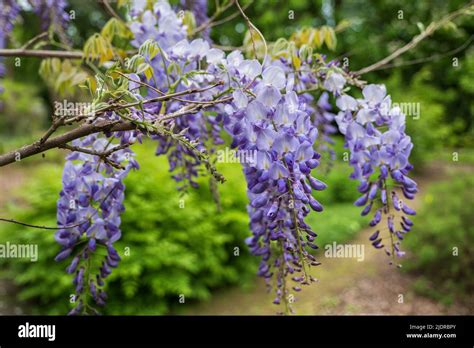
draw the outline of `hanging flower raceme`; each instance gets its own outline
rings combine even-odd
[[[336,117],[339,129],[345,136],[347,147],[351,150],[350,163],[355,169],[351,177],[360,181],[359,190],[363,195],[354,203],[358,206],[365,206],[361,215],[373,214],[373,218],[369,224],[374,227],[384,220],[385,226],[380,227],[370,237],[372,244],[375,248],[382,248],[388,244],[386,251],[388,255],[401,257],[405,254],[400,248],[400,242],[411,228],[413,224],[407,215],[415,215],[415,211],[405,204],[400,195],[399,190],[405,199],[412,200],[417,190],[417,184],[407,176],[412,167],[408,160],[413,145],[409,136],[405,134],[405,116],[397,106],[392,106],[390,96],[386,96],[385,85],[368,85],[362,91],[363,99],[356,99],[347,95],[340,96],[336,102],[341,111]]]
[[[16,0],[0,0],[0,28],[3,28],[0,32],[0,49],[5,48],[7,42],[7,38],[13,29],[13,25],[18,16],[20,12],[20,8]],[[5,67],[3,63],[3,59],[4,58],[0,57],[0,80],[5,76]],[[3,93],[3,88],[4,87],[0,86],[0,93]],[[1,109],[1,103],[0,106]]]
[[[67,26],[70,20],[70,17],[66,10],[68,4],[66,0],[31,0],[31,3],[37,15],[39,16],[42,30],[46,30],[50,28],[61,37],[62,42],[68,42],[67,36],[65,34],[66,29],[67,31]]]
[[[233,146],[249,155],[243,165],[248,188],[250,224],[253,236],[248,238],[247,242],[252,253],[262,258],[259,268],[258,274],[266,279],[269,286],[273,279],[276,291],[275,304],[284,302],[287,310],[291,311],[288,298],[290,291],[286,276],[291,275],[294,283],[293,291],[301,291],[301,285],[309,285],[314,279],[308,273],[308,266],[319,264],[306,248],[316,249],[314,242],[316,235],[304,220],[311,210],[322,211],[322,205],[312,196],[313,190],[322,190],[326,186],[311,175],[311,170],[318,166],[320,156],[312,149],[318,133],[311,120],[305,101],[292,90],[284,70],[277,61],[263,70],[259,62],[255,60],[244,60],[240,52],[235,51],[213,68],[219,70],[223,78],[227,77],[225,86],[233,90],[233,102],[223,107],[225,129],[233,136]]]
[[[0,32],[0,47],[3,48],[5,47],[7,37],[11,32],[13,28],[14,23],[18,16],[20,12],[20,7],[16,0],[0,0],[0,26],[2,29]]]
[[[325,63],[325,56],[313,57],[308,51],[308,47],[303,47],[298,50],[292,49],[290,44],[291,59],[280,56],[278,61],[287,73],[290,84],[299,95],[301,100],[307,104],[306,108],[311,115],[311,119],[320,134],[315,144],[316,149],[321,153],[327,153],[330,159],[334,161],[335,155],[333,148],[334,142],[333,135],[337,133],[337,128],[334,124],[334,119],[335,115],[332,111],[332,107],[329,101],[329,95],[325,90],[333,91],[334,82],[325,82],[321,89],[321,80],[325,81],[326,73],[331,67],[336,67],[339,65],[338,61],[332,61]],[[318,89],[323,90],[317,100],[309,91]],[[330,160],[327,165],[331,165]]]
[[[320,138],[317,143],[317,147],[320,152],[327,152],[331,160],[335,160],[335,153],[333,147],[335,143],[332,136],[337,133],[337,127],[334,126],[335,114],[331,112],[333,108],[329,102],[329,95],[327,92],[323,92],[317,102],[314,114],[314,122],[320,134]]]
[[[210,28],[205,26],[207,25],[209,19],[207,14],[208,8],[207,0],[180,0],[181,7],[185,9],[190,11],[194,15],[196,28],[200,28],[202,25],[203,29],[201,32],[202,37],[208,41],[210,41]]]
[[[56,257],[56,261],[61,261],[74,254],[71,264],[66,269],[68,273],[75,274],[73,282],[75,286],[75,307],[69,314],[96,313],[95,309],[87,301],[89,293],[98,306],[105,305],[106,295],[103,289],[104,280],[111,272],[111,268],[116,267],[121,259],[112,244],[121,237],[120,224],[120,215],[124,210],[123,202],[125,186],[122,181],[132,168],[138,168],[138,164],[133,158],[133,152],[127,148],[121,149],[113,152],[107,157],[107,161],[103,161],[99,156],[86,153],[88,151],[100,153],[109,150],[113,150],[112,140],[96,134],[74,141],[72,145],[80,149],[68,155],[63,174],[63,187],[57,205],[57,217],[59,229],[56,233],[55,239],[63,248]],[[94,254],[98,248],[105,248],[107,255],[102,261],[97,259]],[[128,141],[133,141],[131,132],[124,132],[114,135]]]
[[[145,56],[146,61],[153,68],[153,78],[141,77],[145,82],[153,87],[148,90],[148,97],[153,98],[165,93],[175,93],[203,86],[203,83],[215,81],[214,77],[199,69],[200,63],[210,49],[209,43],[201,39],[190,42],[186,39],[186,28],[168,3],[160,0],[154,6],[152,11],[142,7],[135,7],[133,11],[135,18],[130,27],[135,36],[134,45],[139,47],[151,39],[160,52],[152,57]],[[174,180],[180,183],[179,189],[184,190],[189,186],[198,187],[195,179],[198,175],[201,162],[196,153],[168,136],[157,134],[152,137],[158,141],[157,155],[167,154]],[[221,144],[219,119],[209,115],[205,117],[202,111],[197,111],[169,121],[165,124],[171,125],[174,132],[183,134],[187,138],[197,141],[196,150],[201,151],[206,150],[210,152],[214,152],[206,142],[211,139],[213,145]],[[207,92],[195,93],[171,100],[165,103],[155,103],[145,106],[146,113],[156,115],[173,113],[193,101],[204,103],[211,98],[215,90]]]

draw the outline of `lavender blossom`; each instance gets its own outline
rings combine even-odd
[[[114,152],[109,156],[110,160],[118,164],[122,163],[126,166],[121,170],[117,170],[108,163],[102,162],[98,156],[88,154],[80,152],[72,152],[67,158],[63,174],[63,189],[60,193],[60,197],[57,203],[57,220],[59,228],[55,235],[55,239],[63,247],[56,257],[56,261],[62,261],[74,252],[74,256],[71,263],[67,268],[67,273],[75,273],[75,277],[73,282],[76,287],[76,307],[71,314],[78,314],[81,310],[83,293],[89,289],[97,305],[102,305],[104,301],[96,291],[102,280],[110,274],[110,267],[116,267],[120,258],[112,244],[121,237],[120,224],[120,215],[124,210],[123,202],[125,185],[121,182],[132,168],[139,168],[130,149],[126,148]],[[73,145],[82,148],[98,151],[104,151],[111,145],[107,139],[96,134],[74,141]],[[88,275],[89,279],[85,279],[84,269],[91,266],[85,261],[93,257],[98,245],[105,247],[107,251],[107,255],[100,268],[96,270],[88,269]],[[130,138],[130,135],[124,133],[114,135]],[[90,286],[84,286],[84,282]]]
[[[391,107],[391,97],[386,95],[385,85],[368,85],[362,90],[363,98],[357,100],[347,95],[340,96],[337,101],[337,105],[341,110],[336,117],[339,129],[345,136],[347,146],[351,152],[350,163],[354,169],[351,178],[361,181],[360,192],[364,194],[355,203],[356,205],[365,206],[362,215],[368,214],[374,204],[378,206],[370,223],[371,226],[377,226],[381,221],[385,221],[391,242],[390,249],[386,249],[388,255],[401,257],[405,254],[400,249],[400,242],[403,238],[403,233],[408,232],[409,228],[403,221],[407,219],[405,215],[400,216],[402,231],[396,230],[394,222],[397,218],[393,210],[409,215],[414,215],[415,211],[407,206],[397,193],[396,187],[389,187],[389,175],[400,188],[406,199],[413,199],[417,189],[417,184],[407,176],[412,167],[408,160],[413,145],[409,136],[405,135],[405,116],[398,107]],[[372,243],[376,248],[381,248],[381,243],[377,240]],[[387,199],[387,192],[390,192],[391,200]]]
[[[246,240],[253,254],[262,258],[257,275],[264,277],[269,285],[272,278],[276,276],[275,304],[285,303],[289,311],[288,297],[290,289],[286,284],[287,275],[292,275],[293,281],[303,285],[309,285],[313,280],[306,271],[309,266],[319,264],[308,250],[318,248],[314,242],[315,234],[305,220],[311,209],[322,212],[322,205],[312,196],[313,190],[321,190],[326,187],[322,182],[312,177],[311,170],[318,166],[320,155],[312,148],[319,132],[311,120],[305,99],[291,90],[281,92],[287,85],[285,67],[276,62],[262,70],[256,61],[251,69],[246,69],[250,65],[235,51],[221,64],[227,67],[226,73],[233,77],[228,83],[234,87],[234,103],[225,107],[226,116],[224,120],[225,128],[233,137],[233,144],[240,150],[255,151],[257,162],[243,164],[248,189],[250,224],[253,235]],[[245,93],[245,85],[254,80],[255,98]]]
[[[65,33],[70,19],[69,15],[66,10],[68,4],[66,0],[30,0],[35,12],[39,16],[41,24],[41,30],[46,30],[51,27],[54,32],[58,33],[62,41],[67,43],[69,41]]]
[[[207,0],[180,0],[180,4],[182,8],[190,11],[194,14],[196,23],[196,27],[198,28],[203,25],[204,25],[208,22],[209,18],[207,14],[208,8]],[[210,41],[210,28],[206,27],[201,33],[202,37],[208,41]]]
[[[0,26],[2,29],[0,32],[0,49],[6,48],[7,38],[11,32],[15,21],[19,15],[20,11],[20,7],[15,0],[0,0]],[[4,77],[6,72],[5,67],[3,63],[4,58],[0,56],[0,80]],[[0,84],[0,93],[3,93],[3,88]],[[1,102],[0,107],[1,109]]]
[[[143,8],[134,10],[135,17],[130,27],[135,36],[133,43],[138,47],[150,39],[154,40],[160,48],[161,52],[149,62],[154,71],[154,81],[147,81],[164,93],[169,92],[177,92],[192,88],[198,88],[204,82],[211,82],[199,75],[187,78],[186,82],[182,81],[182,74],[168,69],[171,64],[176,64],[182,73],[196,71],[198,67],[198,60],[203,59],[210,48],[208,42],[199,39],[189,42],[185,39],[186,31],[181,21],[168,3],[160,0],[154,6],[153,11],[147,10]],[[156,155],[167,155],[173,179],[179,183],[178,189],[184,191],[189,187],[197,187],[197,178],[201,162],[195,152],[166,135],[154,134],[153,138],[157,140],[158,144]],[[214,146],[223,142],[220,136],[220,117],[205,117],[201,111],[168,122],[172,127],[174,132],[182,134],[188,139],[197,141],[196,150],[201,151],[207,149],[205,142],[211,138]],[[146,106],[146,111],[150,114],[158,114],[165,109],[167,113],[177,112],[185,103],[181,101],[174,100],[166,103],[157,103]],[[203,93],[188,96],[181,99],[194,100],[205,100],[212,95]],[[150,89],[148,97],[154,97],[158,96],[157,92]],[[213,152],[212,147],[209,152]]]

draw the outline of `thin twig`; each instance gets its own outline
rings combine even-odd
[[[28,57],[51,58],[78,59],[84,58],[83,52],[79,51],[55,50],[40,50],[17,48],[19,49],[0,49],[0,57]],[[126,51],[126,55],[132,55],[137,52],[132,50],[130,51]]]
[[[95,212],[89,218],[75,224],[69,225],[52,227],[48,226],[36,225],[22,222],[12,219],[0,218],[0,221],[17,224],[19,225],[40,229],[50,230],[69,229],[77,227],[82,225],[88,222],[98,213],[98,209],[95,209]],[[113,192],[116,189],[117,185],[117,183],[107,194],[100,202],[99,207],[103,205],[103,204]]]
[[[431,35],[437,30],[447,23],[462,15],[466,14],[470,10],[473,8],[474,0],[467,5],[455,11],[448,14],[442,18],[438,21],[434,21],[423,31],[412,39],[409,43],[393,52],[393,53],[381,60],[369,66],[359,70],[353,73],[358,75],[362,75],[372,71],[377,70],[384,66],[404,53],[418,45],[420,42]]]
[[[48,32],[46,31],[47,32],[43,32],[37,35],[25,43],[20,49],[25,50],[29,47],[43,38],[48,36]]]
[[[63,117],[59,117],[61,118],[53,119],[53,120],[52,124],[42,137],[40,139],[38,142],[38,145],[40,145],[44,143],[60,126],[64,124],[65,118]]]
[[[140,105],[169,100],[180,96],[198,93],[206,91],[221,85],[223,84],[223,81],[219,81],[211,85],[201,88],[193,88],[178,92],[148,99],[146,100],[128,103],[126,104],[111,104],[107,107],[98,111],[98,112],[102,113],[107,111],[124,109]],[[192,101],[187,101],[190,102]]]
[[[110,5],[108,0],[102,0],[104,7],[109,14],[117,19],[122,22],[123,22],[123,20],[115,11]]]
[[[211,24],[221,13],[225,12],[228,8],[232,6],[235,0],[232,0],[223,7],[218,7],[216,11],[209,19],[194,30],[193,29],[192,35],[194,35],[202,31],[207,29]]]
[[[250,35],[252,42],[255,55],[257,58],[257,53],[255,44],[252,33],[252,29],[256,31],[259,35],[261,38],[264,45],[265,52],[264,55],[263,59],[262,66],[264,66],[267,58],[268,52],[268,48],[265,37],[263,35],[259,29],[253,24],[249,18],[245,13],[239,2],[239,0],[235,0],[236,5],[246,22],[249,29]]]
[[[230,15],[220,20],[210,23],[208,27],[211,28],[225,23],[235,18],[240,15],[240,11],[236,11]],[[243,6],[242,7],[243,10],[246,10],[253,2],[254,1],[250,1],[250,2]]]
[[[377,69],[373,70],[374,71],[381,70],[398,67],[413,65],[437,60],[460,52],[469,46],[474,39],[474,35],[472,35],[467,41],[457,48],[447,52],[442,53],[427,57],[412,60],[398,63],[388,64]]]
[[[0,221],[17,224],[19,225],[40,229],[50,230],[67,229],[77,227],[87,222],[88,221],[84,221],[80,223],[72,225],[62,226],[50,227],[52,226],[44,226],[31,224],[22,222],[12,219],[0,218]]]
[[[151,85],[145,82],[143,82],[139,80],[133,79],[125,74],[122,73],[118,71],[114,71],[117,73],[132,82],[139,84],[148,88],[163,96],[167,94],[166,93]],[[177,97],[172,97],[171,99],[186,103],[199,104],[215,104],[215,102],[211,101],[197,101],[184,99]]]
[[[122,170],[125,169],[123,166],[113,161],[108,157],[115,152],[126,148],[132,145],[128,143],[126,144],[122,144],[101,152],[89,149],[71,145],[67,144],[63,144],[57,147],[62,148],[75,152],[79,152],[99,157],[101,159],[106,163],[114,167],[114,168]]]
[[[0,49],[0,56],[28,57],[32,57],[51,58],[55,57],[58,58],[79,59],[83,59],[83,53],[79,51],[66,51],[44,50],[31,50],[25,49],[19,48],[21,49]]]

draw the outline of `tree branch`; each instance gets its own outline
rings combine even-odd
[[[107,150],[105,150],[102,152],[97,151],[86,148],[64,144],[58,146],[59,148],[63,148],[69,150],[73,152],[80,152],[91,155],[99,157],[101,160],[115,168],[121,170],[126,169],[120,164],[115,162],[108,157],[113,153],[120,150],[124,149],[132,145],[128,143],[126,144],[119,145]]]
[[[463,50],[469,46],[474,39],[474,35],[470,35],[472,36],[464,43],[460,46],[452,50],[442,53],[435,54],[431,56],[426,57],[412,60],[408,61],[403,61],[399,63],[394,63],[385,65],[373,70],[373,71],[393,68],[398,67],[413,65],[438,60],[445,57],[451,56]]]
[[[27,57],[32,57],[51,58],[55,57],[58,58],[79,59],[83,59],[83,53],[80,51],[72,51],[38,50],[31,50],[19,48],[20,49],[0,49],[0,56]]]
[[[86,123],[73,130],[53,138],[49,138],[63,122],[53,120],[53,124],[43,137],[38,141],[34,143],[0,156],[0,167],[43,152],[50,149],[59,147],[71,141],[82,137],[88,135],[101,132],[111,132],[132,130],[140,127],[133,120],[123,121],[112,121],[102,120],[95,123]],[[215,87],[223,84],[223,81],[219,81],[214,84],[201,88],[194,88],[141,101],[124,104],[112,104],[102,109],[97,111],[97,114],[102,114],[106,112],[134,107],[143,104],[168,100],[180,96],[206,91]],[[163,120],[177,117],[194,112],[193,108],[190,109],[186,106],[176,112],[165,116],[158,120]],[[230,100],[224,98],[215,100],[210,104],[194,104],[194,109],[197,110],[204,107]]]
[[[450,13],[442,18],[438,21],[433,22],[422,32],[418,35],[413,38],[409,43],[393,52],[393,53],[381,60],[369,66],[354,72],[357,75],[362,75],[372,71],[377,70],[384,66],[404,53],[418,45],[424,39],[431,35],[445,24],[464,14],[471,10],[474,5],[474,1],[470,1],[469,4],[455,11]]]
[[[117,19],[122,22],[123,22],[123,20],[115,11],[111,6],[108,0],[103,0],[102,2],[104,7],[109,14]]]
[[[42,143],[38,142],[28,145],[0,156],[0,167],[4,166],[23,159],[43,152],[58,147],[71,141],[91,134],[102,132],[111,132],[132,130],[137,128],[137,125],[131,122],[117,121],[100,121],[95,124],[85,124],[73,130],[53,138],[51,138]]]

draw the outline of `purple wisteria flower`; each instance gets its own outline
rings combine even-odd
[[[68,42],[69,41],[65,33],[67,26],[70,21],[70,17],[66,10],[68,4],[66,0],[31,0],[31,3],[37,15],[39,16],[41,25],[41,30],[46,30],[51,27],[53,31],[57,33],[64,42]]]
[[[209,19],[207,12],[208,12],[208,7],[207,0],[180,0],[180,4],[182,8],[191,11],[194,15],[196,23],[196,27],[198,28],[203,25],[207,23]],[[210,28],[206,27],[201,33],[202,37],[208,41],[210,41]]]
[[[221,66],[227,67],[224,72],[232,77],[227,82],[234,88],[232,104],[223,108],[226,115],[224,121],[225,129],[233,136],[233,145],[240,150],[254,151],[257,161],[243,164],[248,189],[250,224],[253,235],[246,240],[253,254],[261,257],[258,275],[264,277],[269,285],[272,278],[276,277],[275,304],[284,302],[289,311],[288,297],[291,289],[287,287],[286,280],[288,275],[298,284],[293,287],[293,291],[300,291],[300,284],[307,285],[316,280],[307,273],[308,266],[319,264],[309,250],[318,248],[314,242],[316,234],[306,222],[305,218],[311,210],[322,211],[323,207],[313,196],[314,190],[322,190],[327,186],[312,176],[311,170],[318,166],[320,156],[312,147],[319,133],[311,120],[305,99],[292,90],[281,91],[287,87],[286,72],[280,64],[270,65],[262,69],[257,61],[244,61],[239,53],[233,52]],[[252,80],[255,96],[247,92],[246,87]]]
[[[398,186],[406,199],[412,200],[417,191],[417,184],[407,176],[412,167],[408,159],[413,145],[409,136],[405,134],[405,116],[398,107],[392,107],[390,96],[386,95],[385,85],[368,85],[362,90],[363,98],[355,99],[348,95],[343,95],[338,98],[336,103],[340,110],[336,118],[340,131],[345,135],[346,145],[351,151],[350,163],[354,169],[351,178],[360,180],[359,190],[363,195],[354,203],[359,206],[364,206],[362,216],[374,211],[373,219],[369,223],[375,227],[384,219],[387,227],[384,231],[376,231],[370,238],[374,247],[381,248],[385,246],[383,240],[390,239],[390,246],[386,249],[387,255],[403,257],[404,252],[400,250],[400,242],[413,224],[407,215],[415,215],[415,211],[407,206],[403,200],[399,198]],[[400,228],[395,224],[398,219]],[[395,185],[390,184],[390,177]]]
[[[11,33],[15,21],[19,15],[20,11],[20,8],[16,0],[0,0],[0,28],[2,28],[0,32],[0,48],[5,48],[7,43],[7,36]],[[6,71],[3,62],[4,57],[0,57],[0,79],[4,78]],[[0,93],[3,93],[3,88],[0,84]],[[1,109],[1,102],[0,107]]]
[[[323,84],[324,89],[336,95],[340,95],[342,91],[342,90],[346,83],[346,78],[345,80],[344,76],[339,73],[335,72],[330,72],[327,76]]]
[[[83,299],[85,290],[89,289],[96,304],[100,306],[105,304],[106,295],[103,289],[103,281],[111,272],[111,268],[116,267],[120,258],[112,244],[121,237],[120,225],[121,221],[120,215],[124,210],[123,202],[125,186],[122,181],[132,168],[138,168],[138,164],[133,158],[133,153],[128,147],[112,153],[109,157],[110,161],[125,166],[119,170],[104,162],[97,156],[79,152],[72,152],[68,157],[64,168],[62,181],[63,187],[57,205],[57,220],[59,228],[55,235],[55,239],[63,247],[56,257],[56,261],[61,261],[74,254],[71,264],[66,269],[68,273],[75,274],[73,282],[76,288],[75,308],[69,314],[80,314],[92,307],[85,308]],[[72,145],[85,149],[102,152],[113,146],[108,139],[96,134],[74,141]],[[107,255],[98,269],[90,269],[91,264],[86,261],[93,257],[98,247],[107,249]],[[124,132],[113,136],[133,141],[133,135]]]
[[[159,0],[154,3],[153,10],[146,9],[146,1],[134,1],[132,5],[132,13],[133,19],[129,26],[135,38],[132,42],[134,46],[138,47],[149,39],[155,40],[163,50],[167,50],[178,42],[186,37],[186,31],[180,19],[167,1]]]
[[[178,92],[194,88],[198,88],[216,81],[215,77],[204,70],[197,74],[199,62],[205,60],[208,55],[217,62],[219,58],[219,52],[214,49],[210,49],[209,43],[201,38],[189,42],[186,38],[186,31],[181,20],[166,1],[158,1],[154,6],[153,11],[145,10],[145,6],[137,5],[134,11],[135,18],[130,27],[135,36],[133,43],[138,47],[151,38],[160,48],[160,54],[147,61],[153,69],[154,77],[152,81],[145,81],[164,93],[173,92]],[[179,183],[178,189],[185,191],[189,186],[197,188],[196,178],[199,174],[200,160],[194,151],[166,135],[155,134],[151,136],[158,141],[157,155],[166,154],[170,165],[170,171],[174,173],[172,177]],[[214,145],[223,143],[220,134],[221,128],[219,123],[222,119],[217,116],[209,115],[205,118],[202,112],[196,112],[170,121],[165,125],[171,125],[175,133],[181,133],[187,138],[197,142],[196,149],[200,151],[207,150],[212,153],[213,149],[207,149],[206,142],[211,138]],[[176,112],[187,103],[182,100],[190,101],[197,100],[202,101],[211,100],[215,90],[208,93],[197,93],[184,97],[180,100],[172,100],[165,103],[150,103],[145,108],[147,115],[158,115],[164,110],[168,113]],[[150,89],[147,94],[150,98],[160,96],[156,91]],[[168,68],[173,64],[179,68],[172,70]],[[190,74],[183,80],[183,75]],[[147,80],[142,75],[141,80]]]

